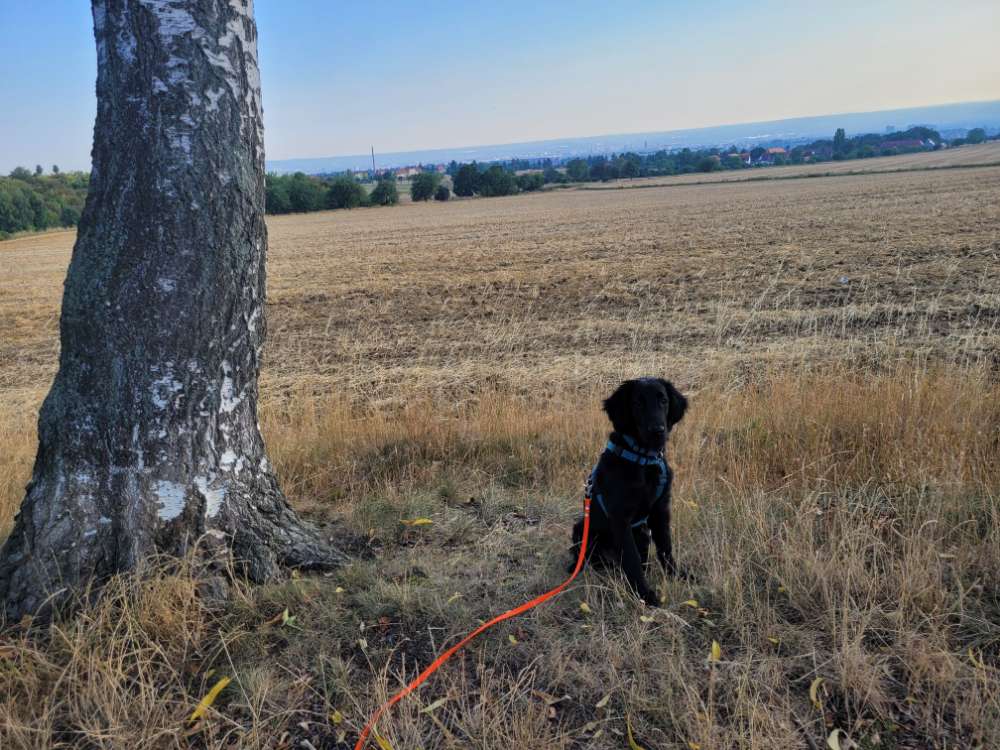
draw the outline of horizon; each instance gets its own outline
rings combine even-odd
[[[930,3],[885,2],[875,9],[853,2],[834,9],[805,9],[785,2],[761,2],[753,8],[722,0],[692,9],[681,4],[634,0],[611,15],[602,4],[589,0],[568,10],[513,0],[501,10],[437,1],[417,10],[403,5],[335,9],[317,0],[257,2],[268,162],[361,155],[372,146],[386,154],[667,132],[837,115],[995,101],[1000,97],[1000,64],[992,56],[990,38],[1000,19],[1000,10],[991,3],[969,0],[956,12],[938,16]],[[0,124],[0,173],[19,166],[59,164],[64,170],[88,168],[94,113],[95,52],[89,6],[78,0],[58,0],[43,7],[0,5],[0,27],[19,29],[0,53],[0,69],[12,115]]]

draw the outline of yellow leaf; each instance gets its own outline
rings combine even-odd
[[[508,634],[508,639],[512,645],[516,645],[518,644],[518,640],[517,639],[513,634]]]
[[[633,734],[630,721],[630,717],[626,716],[627,737],[629,745],[630,750],[644,750],[635,740]]]
[[[828,747],[832,750],[841,750],[841,746],[839,738],[841,731],[840,729],[834,729],[830,734],[827,739],[827,743]]]
[[[366,639],[362,638],[360,638],[357,642],[360,647],[364,650],[368,650],[368,643]]]
[[[696,599],[695,601],[694,599],[690,599],[683,602],[683,603],[688,606],[696,609],[700,606]]]
[[[420,713],[428,714],[434,711],[443,706],[447,702],[448,698],[440,698],[427,706],[420,711]]]
[[[699,743],[691,741],[690,742],[689,740],[688,745],[689,750],[700,750],[701,747]]]
[[[221,692],[232,680],[228,677],[221,677],[201,700],[193,712],[189,720],[192,724],[200,719],[213,704]]]
[[[823,677],[816,677],[812,682],[809,688],[809,697],[814,706],[818,709],[822,709],[822,705],[819,699],[818,690],[823,681]]]
[[[780,644],[780,639],[773,637],[768,637],[767,640],[776,646]]]
[[[381,750],[394,750],[391,744],[383,737],[373,730],[373,734],[375,739]]]
[[[423,526],[430,525],[434,522],[429,518],[425,518],[421,518],[411,519],[402,519],[401,523],[408,526]]]
[[[972,647],[969,647],[968,652],[969,660],[976,668],[981,669],[985,669],[985,665],[981,658],[981,657],[977,659],[976,655]]]
[[[652,616],[644,615],[640,615],[639,620],[645,623],[649,623],[654,621],[654,618]]]
[[[721,647],[718,641],[713,640],[711,647],[709,660],[713,662],[717,662],[720,661],[722,652],[721,651]]]
[[[339,594],[345,593],[345,589],[341,586],[337,586],[334,591],[334,593]]]
[[[780,593],[785,593],[787,590],[785,586],[783,585],[779,585],[777,591]]]
[[[464,596],[462,593],[456,592],[447,600],[446,604],[451,604],[460,598]]]
[[[591,609],[586,602],[581,602],[579,606],[581,611],[585,614],[591,614]]]
[[[329,718],[332,724],[337,725],[341,724],[344,720],[343,714],[339,710],[335,710],[330,714]]]
[[[608,703],[611,697],[610,693],[606,695],[595,704],[595,708],[600,709],[604,708]]]

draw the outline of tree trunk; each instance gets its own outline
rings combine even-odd
[[[251,0],[92,0],[98,59],[97,108],[90,187],[65,285],[60,327],[60,368],[39,415],[39,447],[33,474],[12,533],[0,553],[0,603],[10,619],[32,612],[91,581],[131,568],[154,553],[183,554],[197,542],[216,552],[231,548],[252,581],[268,580],[282,566],[323,568],[342,561],[315,530],[301,522],[287,504],[268,462],[257,419],[258,375],[264,332],[266,226],[264,222],[264,150],[255,22]]]

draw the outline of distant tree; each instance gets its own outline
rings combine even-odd
[[[272,173],[267,175],[266,182],[266,212],[270,214],[283,214],[292,211],[291,202],[289,197],[288,182],[281,176]]]
[[[9,176],[12,178],[22,180],[29,180],[32,176],[31,172],[27,169],[19,166],[15,168],[11,171]]]
[[[765,148],[759,146],[752,149],[750,153],[751,159],[754,163],[767,153],[767,151]]]
[[[457,172],[459,168],[459,164],[455,160],[451,160],[447,166],[446,172],[450,177],[454,177]]]
[[[372,204],[383,206],[394,205],[398,203],[399,197],[395,180],[391,175],[387,178],[380,179],[370,194],[369,199]]]
[[[36,175],[34,176],[40,176],[44,174],[44,170],[42,166],[39,164],[40,165],[36,165],[34,174]]]
[[[326,206],[326,192],[324,184],[317,178],[298,172],[291,176],[288,192],[292,212],[307,212],[320,210]]]
[[[712,172],[721,169],[721,163],[720,158],[716,155],[705,155],[698,160],[697,165],[698,172]]]
[[[453,178],[453,189],[455,194],[459,196],[466,197],[474,195],[479,189],[480,174],[477,166],[474,162],[470,164],[462,164],[458,169]]]
[[[510,195],[518,191],[517,180],[514,174],[506,170],[501,165],[491,165],[480,177],[480,182],[478,191],[482,196],[490,197]]]
[[[353,176],[342,175],[337,177],[331,182],[327,192],[327,206],[336,209],[351,209],[362,205],[368,200],[364,189]]]
[[[528,192],[539,190],[543,187],[545,182],[543,174],[535,171],[534,173],[524,174],[517,177],[517,185],[520,190]]]
[[[578,182],[587,180],[590,176],[590,166],[584,159],[574,159],[567,163],[566,168],[566,174],[570,181]]]
[[[410,189],[412,201],[426,201],[431,199],[434,195],[435,191],[440,183],[440,176],[435,172],[421,172],[412,179]]]
[[[60,172],[58,165],[54,164],[53,163],[52,169],[52,173],[56,175],[58,175]]]
[[[833,140],[833,147],[834,155],[843,154],[846,150],[847,140],[844,128],[838,128],[835,133]]]
[[[561,172],[552,166],[550,165],[545,167],[543,174],[544,183],[560,183],[565,182],[566,176]]]
[[[444,202],[449,200],[451,196],[451,192],[447,186],[443,185],[439,185],[436,189],[434,195],[434,200],[437,201]]]
[[[982,128],[976,128],[969,130],[966,136],[966,141],[971,144],[977,144],[985,142],[987,139],[986,131]]]

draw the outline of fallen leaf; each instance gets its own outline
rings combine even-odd
[[[968,652],[969,659],[972,664],[978,669],[985,669],[985,664],[982,660],[981,656],[977,659],[976,655],[972,647],[969,647]]]
[[[221,677],[201,700],[191,715],[189,721],[192,723],[197,722],[213,704],[221,692],[232,680],[228,677]]]
[[[408,526],[424,526],[433,524],[432,519],[428,518],[418,518],[414,519],[401,519],[401,523]]]
[[[839,736],[842,730],[838,729],[833,729],[827,739],[827,746],[833,750],[842,750]]]
[[[816,708],[821,710],[823,707],[818,695],[818,690],[823,681],[823,677],[816,677],[812,682],[809,688],[809,696],[811,701]]]
[[[361,647],[363,651],[368,649],[368,643],[366,639],[362,638],[359,638],[357,642],[360,647]]]
[[[375,739],[381,750],[394,750],[391,744],[383,737],[373,730],[373,734]]]
[[[783,585],[779,585],[777,589],[778,593],[785,593],[787,590],[785,586]]]
[[[690,742],[689,740],[688,745],[689,750],[700,750],[701,747],[699,743],[691,741]]]
[[[424,707],[419,713],[428,714],[436,710],[446,704],[448,700],[447,698],[441,698]]]
[[[337,586],[333,592],[337,594],[341,594],[345,593],[345,589],[341,586]]]
[[[339,710],[335,710],[330,714],[329,718],[332,724],[336,725],[340,725],[344,720],[344,716]]]
[[[611,697],[611,693],[607,694],[595,704],[595,708],[599,709],[603,709],[609,702]]]
[[[591,614],[591,609],[587,603],[588,602],[581,602],[579,606],[580,610],[585,614]]]
[[[698,600],[690,599],[682,603],[684,604],[692,608],[698,609],[699,605]]]
[[[644,615],[640,615],[639,619],[643,622],[648,623],[654,622],[654,618],[652,616]]]
[[[711,647],[709,659],[712,662],[717,662],[721,660],[721,647],[717,640],[713,640]]]
[[[645,750],[639,745],[638,745],[634,738],[632,730],[629,716],[626,716],[627,738],[630,750]]]
[[[447,601],[446,604],[451,604],[460,598],[463,598],[463,594],[459,592],[455,592]]]
[[[281,616],[281,622],[283,626],[288,627],[299,628],[296,624],[296,616],[292,616],[287,608],[283,612]]]
[[[508,639],[512,645],[516,645],[520,642],[517,639],[513,634],[509,634]]]
[[[768,637],[767,640],[775,646],[780,645],[780,639],[773,637]]]

